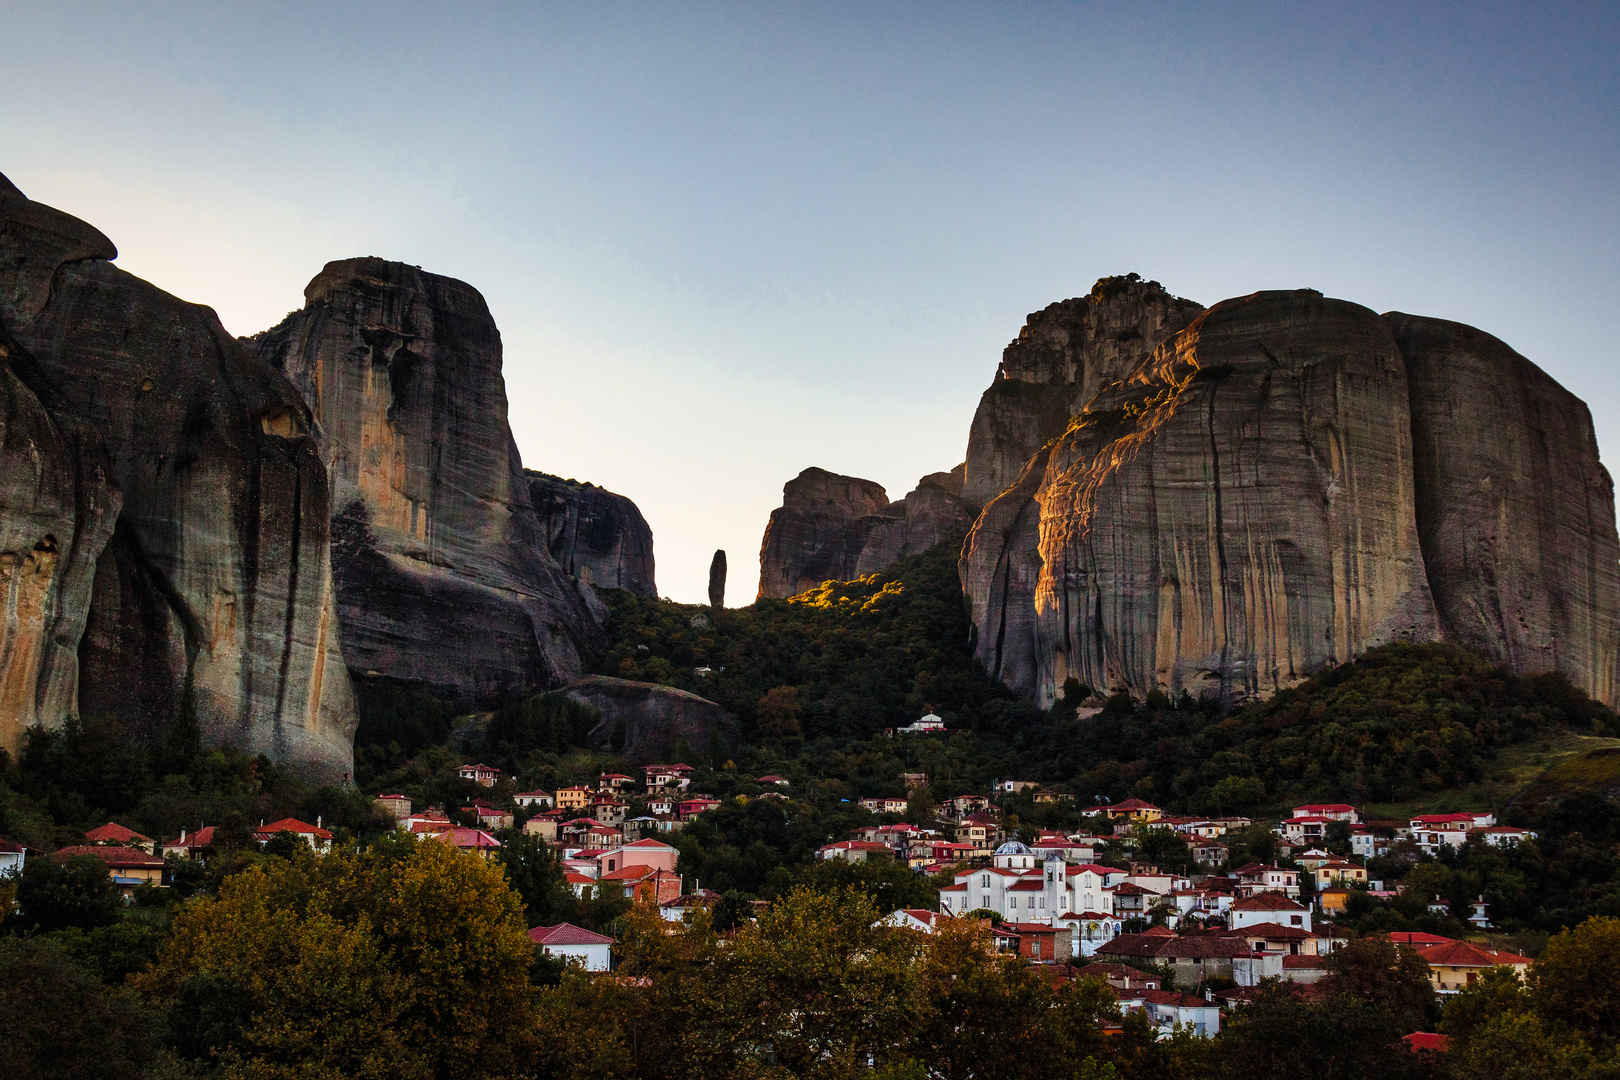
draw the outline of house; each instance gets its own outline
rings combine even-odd
[[[500,774],[500,770],[484,764],[464,764],[458,770],[458,775],[463,779],[470,780],[483,787],[494,787]]]
[[[689,923],[694,913],[700,910],[712,910],[714,905],[720,898],[720,894],[710,890],[700,888],[691,893],[663,902],[659,905],[661,917],[670,922]]]
[[[635,782],[633,777],[625,774],[615,773],[603,773],[598,776],[598,791],[616,792],[632,786]]]
[[[564,872],[566,883],[578,898],[583,899],[587,898],[589,890],[594,889],[597,883],[595,879],[570,869]]]
[[[875,813],[903,814],[907,808],[908,802],[907,798],[879,797],[877,798],[864,798],[858,801],[861,807]]]
[[[1207,866],[1217,866],[1226,861],[1230,854],[1229,848],[1225,844],[1212,840],[1206,840],[1192,845],[1191,849],[1193,857],[1199,864]]]
[[[643,767],[644,787],[649,794],[662,789],[673,789],[684,790],[689,786],[692,767],[683,763],[671,765],[649,765]]]
[[[1161,1036],[1168,1034],[1180,1025],[1190,1025],[1196,1035],[1212,1039],[1220,1030],[1220,1009],[1212,1000],[1173,991],[1157,990],[1142,990],[1136,992],[1143,1002],[1143,1007],[1150,1019],[1160,1030]]]
[[[1116,804],[1108,805],[1102,808],[1103,814],[1113,821],[1125,821],[1133,823],[1148,823],[1156,821],[1162,816],[1162,811],[1156,806],[1137,798],[1130,798]]]
[[[1072,796],[1054,791],[1048,790],[1040,790],[1035,793],[1032,800],[1037,804],[1055,804],[1063,801],[1072,799]]]
[[[622,824],[626,816],[627,804],[621,800],[608,796],[599,796],[590,803],[589,810],[592,816],[599,822],[606,825],[615,826]]]
[[[1459,813],[1420,815],[1410,818],[1408,824],[1413,841],[1424,854],[1434,855],[1443,847],[1461,848],[1472,831],[1490,828],[1496,825],[1494,814],[1489,811],[1472,811]]]
[[[891,858],[894,852],[888,845],[875,842],[855,840],[847,840],[823,846],[817,851],[817,857],[822,860],[839,859],[852,863],[859,863],[875,857]]]
[[[575,810],[584,810],[589,806],[594,793],[588,787],[576,785],[558,789],[555,794],[555,801],[558,809]]]
[[[1331,885],[1351,885],[1358,884],[1365,885],[1369,882],[1366,867],[1353,864],[1345,860],[1335,858],[1322,863],[1314,869],[1314,878],[1319,889]]]
[[[993,783],[993,791],[999,794],[1016,794],[1024,790],[1040,788],[1040,782],[1024,780],[1004,780]]]
[[[1273,923],[1299,928],[1308,933],[1311,928],[1311,910],[1280,893],[1262,892],[1235,900],[1230,909],[1230,927],[1237,930],[1264,923]]]
[[[1113,909],[1115,914],[1124,918],[1143,917],[1164,898],[1160,893],[1130,881],[1126,881],[1118,885],[1113,891]]]
[[[402,794],[387,794],[376,797],[373,801],[375,806],[392,816],[396,822],[411,816],[412,808],[412,802],[410,798]]]
[[[1324,842],[1328,827],[1334,823],[1334,819],[1313,815],[1290,817],[1280,822],[1276,832],[1293,845],[1316,845]]]
[[[568,923],[561,923],[554,926],[532,928],[528,935],[548,956],[561,957],[584,968],[587,972],[605,972],[611,969],[611,948],[616,942],[613,938],[588,931]]]
[[[1441,994],[1453,994],[1474,983],[1485,969],[1495,966],[1508,966],[1522,979],[1532,959],[1514,954],[1486,948],[1460,941],[1449,941],[1443,944],[1431,945],[1420,950],[1422,957],[1428,963],[1434,989]]]
[[[1471,829],[1468,835],[1487,845],[1499,847],[1510,846],[1537,838],[1537,833],[1526,829],[1502,826]]]
[[[679,898],[682,890],[680,877],[669,871],[645,865],[630,865],[598,875],[599,897],[607,895],[621,895],[629,900],[641,899],[654,904],[659,904]]]
[[[485,804],[461,807],[462,812],[471,814],[475,817],[478,827],[488,829],[496,829],[512,827],[515,818],[511,812],[497,809]]]
[[[1348,804],[1305,804],[1291,808],[1292,817],[1314,816],[1336,821],[1342,821],[1352,824],[1358,824],[1361,820],[1359,810]]]
[[[940,920],[950,918],[942,913],[920,909],[898,909],[881,920],[879,924],[915,930],[921,933],[932,934]]]
[[[1193,985],[1201,979],[1219,976],[1231,978],[1243,986],[1255,986],[1264,978],[1282,976],[1281,955],[1255,949],[1243,933],[1221,928],[1191,932],[1179,936],[1164,927],[1151,927],[1141,934],[1121,935],[1095,949],[1096,956],[1142,959],[1174,965],[1178,984]]]
[[[609,849],[596,857],[602,874],[611,873],[626,866],[639,865],[673,873],[676,868],[679,853],[676,848],[652,839],[645,839]]]
[[[453,826],[433,834],[433,838],[442,842],[447,843],[463,851],[475,854],[486,860],[494,858],[501,846],[500,842],[484,830]]]
[[[1251,863],[1231,871],[1229,875],[1237,880],[1236,892],[1241,896],[1250,896],[1264,892],[1279,892],[1291,898],[1297,898],[1299,894],[1298,872],[1268,864]]]
[[[1102,963],[1094,962],[1078,969],[1075,973],[1076,978],[1101,978],[1116,988],[1126,990],[1158,989],[1160,981],[1158,977],[1148,972],[1122,964]]]
[[[1351,829],[1350,842],[1352,853],[1364,860],[1388,854],[1389,848],[1389,840],[1363,827],[1359,827]]]
[[[960,795],[947,800],[942,809],[948,809],[952,813],[960,817],[989,810],[989,799],[981,795]]]
[[[27,850],[24,846],[0,838],[0,877],[20,875],[24,866]]]
[[[1348,908],[1349,896],[1354,890],[1342,885],[1334,885],[1322,889],[1317,893],[1316,904],[1324,916],[1331,916],[1344,913]]]
[[[655,816],[674,816],[678,801],[676,797],[668,794],[649,795],[645,800],[649,813]]]
[[[284,818],[267,825],[263,824],[252,832],[254,840],[262,847],[278,834],[289,833],[304,841],[318,854],[324,854],[331,850],[332,833],[321,828],[319,817],[316,825],[312,825],[293,818]]]
[[[894,729],[898,733],[913,733],[942,732],[946,730],[946,726],[942,717],[930,712],[910,725]]]
[[[775,774],[768,774],[757,778],[756,783],[763,785],[788,786],[790,782],[785,778]]]
[[[113,822],[109,822],[104,825],[88,831],[84,834],[87,844],[106,845],[120,845],[140,848],[150,852],[153,839]]]
[[[952,839],[958,843],[970,845],[974,850],[989,854],[989,834],[991,826],[980,820],[969,817],[956,825],[952,830]]]
[[[178,838],[164,841],[161,846],[161,855],[166,858],[172,855],[185,858],[201,858],[214,843],[215,827],[209,826],[190,832],[183,828]]]
[[[929,775],[925,773],[903,773],[901,778],[904,786],[908,792],[912,790],[929,787]]]
[[[556,812],[546,812],[534,816],[527,820],[523,827],[523,833],[540,836],[542,840],[549,843],[555,841],[558,835],[558,821],[560,814]]]
[[[62,848],[53,855],[57,862],[65,862],[76,856],[90,856],[99,860],[106,866],[108,874],[125,900],[131,899],[135,889],[145,885],[162,887],[166,861],[147,852],[119,844],[90,844]]]
[[[1054,963],[1065,962],[1072,957],[1071,930],[1067,924],[1057,924],[1025,922],[1003,922],[1002,929],[1018,935],[1017,950],[1019,954],[1034,963]]]
[[[514,801],[518,806],[527,810],[537,808],[550,810],[555,806],[555,800],[551,793],[541,790],[530,791],[518,793],[513,796]]]
[[[703,813],[716,809],[720,806],[720,800],[709,795],[698,795],[679,802],[676,807],[677,815],[682,822],[688,821]]]

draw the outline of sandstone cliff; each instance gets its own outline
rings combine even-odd
[[[114,245],[91,226],[34,201],[0,180],[0,343],[4,349],[5,445],[0,457],[0,554],[9,599],[0,666],[6,716],[0,741],[14,747],[21,726],[35,719],[53,725],[74,711],[120,716],[133,735],[156,735],[190,706],[206,739],[268,754],[316,777],[338,779],[350,771],[355,717],[352,690],[341,661],[329,563],[327,482],[305,406],[289,383],[226,333],[210,309],[184,302],[112,266]]]
[[[1212,693],[1228,700],[1267,694],[1393,638],[1454,641],[1521,672],[1560,670],[1595,697],[1614,704],[1620,640],[1620,559],[1611,488],[1584,405],[1500,341],[1471,328],[1403,315],[1378,316],[1354,305],[1299,291],[1258,294],[1214,306],[1162,345],[1123,379],[1107,382],[983,509],[964,544],[961,570],[982,663],[1008,685],[1048,704],[1069,677],[1101,691]],[[1051,426],[1031,412],[1024,423]]]
[[[616,729],[624,734],[623,751],[634,760],[650,760],[671,755],[681,741],[701,752],[709,747],[711,733],[733,743],[737,734],[734,722],[721,705],[688,692],[657,684],[589,675],[565,686],[561,692],[571,699],[600,711],[603,718],[589,735],[592,745],[609,746]]]
[[[524,475],[543,540],[550,555],[565,573],[599,587],[624,589],[645,596],[656,597],[652,530],[633,501],[594,485],[525,469]]]
[[[903,556],[922,552],[936,543],[959,538],[974,519],[962,497],[962,466],[955,470],[924,476],[916,489],[899,502],[890,504],[881,484],[809,467],[783,487],[783,505],[771,514],[762,543],[759,598],[793,596],[826,580],[849,580],[882,570]]]
[[[1501,341],[1470,326],[1396,313],[1386,316],[1405,361],[1411,393],[1417,521],[1430,583],[1446,639],[1519,671],[1562,670],[1595,698],[1616,702],[1616,666],[1620,651],[1620,541],[1616,534],[1613,483],[1599,459],[1591,415],[1585,404]]]
[[[565,574],[550,553],[508,425],[500,336],[479,292],[464,283],[375,257],[331,262],[305,288],[305,307],[253,340],[261,358],[285,371],[316,415],[332,484],[333,556],[345,660],[354,671],[391,677],[428,688],[463,706],[488,704],[529,690],[553,687],[580,675],[583,658],[604,640],[580,586]]]
[[[1062,301],[1029,315],[1019,335],[1005,350],[993,384],[983,394],[970,430],[962,495],[969,505],[980,508],[1011,485],[1036,451],[1066,430],[1069,420],[1105,386],[1132,373],[1163,342],[1184,328],[1203,308],[1196,303],[1171,296],[1159,284],[1133,274],[1099,280],[1088,296]]]

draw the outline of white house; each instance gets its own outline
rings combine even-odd
[[[1144,1011],[1160,1030],[1161,1036],[1170,1034],[1176,1026],[1190,1024],[1197,1035],[1211,1039],[1218,1033],[1220,1025],[1220,1007],[1211,1000],[1174,991],[1156,990],[1129,991],[1141,999]]]
[[[513,798],[517,805],[526,809],[538,807],[550,810],[554,805],[554,798],[551,793],[541,790],[516,793]]]
[[[616,939],[588,931],[571,924],[562,923],[552,927],[537,927],[529,931],[529,936],[547,955],[565,958],[591,972],[605,972],[611,969],[611,949]]]
[[[933,713],[929,713],[910,725],[894,729],[899,733],[937,732],[947,730],[943,718]]]
[[[1293,817],[1315,816],[1355,824],[1360,823],[1360,814],[1356,808],[1348,804],[1305,804],[1291,808]]]
[[[26,851],[24,846],[5,840],[0,840],[0,877],[5,877],[9,875],[20,875],[23,869]]]
[[[1060,921],[1071,928],[1071,950],[1074,958],[1094,956],[1099,947],[1122,934],[1123,919],[1109,912],[1097,911],[1079,911],[1060,916]]]
[[[1231,929],[1237,930],[1266,923],[1301,929],[1308,934],[1311,929],[1311,910],[1281,894],[1267,892],[1236,900],[1229,908]]]

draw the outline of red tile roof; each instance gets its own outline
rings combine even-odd
[[[1443,1034],[1424,1032],[1416,1032],[1403,1036],[1402,1040],[1411,1051],[1428,1050],[1444,1053],[1449,1051],[1449,1037]]]
[[[114,822],[108,823],[84,833],[85,839],[91,843],[152,843],[150,838]]]
[[[332,839],[332,833],[323,829],[294,818],[286,818],[261,826],[254,830],[255,836],[259,838],[269,838],[280,832],[287,831],[303,835],[312,835],[321,839]]]
[[[1264,892],[1234,902],[1233,911],[1302,911],[1306,910],[1303,906],[1291,900],[1283,894],[1274,892]]]
[[[55,853],[56,861],[63,862],[75,856],[88,855],[97,858],[110,868],[135,868],[158,869],[166,865],[164,860],[133,848],[99,845],[66,846]]]
[[[1197,996],[1164,990],[1150,990],[1144,989],[1133,993],[1147,1003],[1187,1008],[1217,1008],[1212,1002]]]
[[[1529,958],[1510,953],[1478,947],[1464,941],[1453,941],[1448,943],[1429,947],[1422,952],[1423,959],[1433,968],[1445,966],[1456,967],[1487,967],[1501,965],[1528,965],[1533,961]]]
[[[567,923],[561,923],[550,927],[543,926],[534,928],[529,931],[530,939],[538,944],[558,946],[569,945],[580,945],[615,944],[614,938],[598,934]]]

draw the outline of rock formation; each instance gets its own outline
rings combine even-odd
[[[717,549],[712,559],[709,575],[708,596],[711,607],[715,610],[721,610],[724,606],[724,599],[727,568],[725,552]]]
[[[561,692],[571,699],[601,712],[603,718],[590,734],[591,744],[605,747],[622,724],[624,752],[637,760],[669,756],[681,741],[700,751],[709,746],[712,733],[729,742],[736,741],[735,724],[721,705],[685,691],[656,684],[599,676],[588,676],[566,685]]]
[[[0,655],[0,690],[5,696],[0,742],[12,747],[27,722],[60,723],[68,713],[117,716],[133,736],[156,736],[189,709],[206,739],[268,754],[316,778],[341,779],[352,766],[353,695],[341,658],[329,562],[327,481],[304,404],[288,381],[225,333],[212,310],[180,300],[110,265],[117,250],[92,226],[27,198],[0,177],[0,347],[4,353],[5,434],[0,459],[0,559],[8,603]]]
[[[1411,396],[1417,522],[1431,587],[1445,638],[1519,671],[1562,670],[1595,697],[1614,704],[1620,640],[1620,546],[1616,537],[1613,485],[1599,459],[1591,415],[1585,404],[1501,341],[1472,327],[1430,318],[1391,313],[1386,316],[1405,361]]]
[[[1121,379],[1106,383],[984,508],[964,544],[960,573],[972,609],[978,657],[1006,684],[1048,704],[1069,678],[1101,691],[1212,693],[1227,700],[1267,694],[1398,637],[1455,641],[1522,672],[1560,670],[1598,699],[1613,703],[1620,641],[1620,540],[1616,536],[1612,491],[1584,405],[1504,344],[1472,328],[1402,315],[1385,316],[1305,290],[1257,294],[1211,307]]]
[[[956,541],[972,523],[973,513],[961,498],[963,468],[924,476],[916,489],[899,502],[891,504],[881,484],[810,467],[783,487],[783,505],[771,514],[762,543],[759,598],[793,596],[826,580],[850,580],[884,569],[902,557],[923,551],[942,541]]]
[[[500,337],[483,299],[470,285],[379,258],[331,262],[305,288],[305,307],[253,340],[262,358],[285,371],[317,418],[333,491],[333,559],[345,659],[352,670],[414,683],[466,706],[491,703],[532,689],[553,687],[578,676],[604,636],[589,611],[589,588],[569,579],[549,552],[508,425]]]
[[[597,486],[526,469],[523,474],[547,550],[565,573],[599,587],[624,589],[647,597],[656,597],[652,531],[634,502]]]
[[[1019,335],[1005,350],[994,382],[983,394],[971,428],[961,494],[969,505],[980,508],[1011,485],[1036,451],[1066,430],[1069,420],[1106,385],[1130,375],[1163,342],[1178,332],[1203,310],[1199,304],[1171,296],[1160,284],[1132,275],[1100,279],[1088,296],[1059,302],[1029,316]]]

